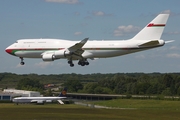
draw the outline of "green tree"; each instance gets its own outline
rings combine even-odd
[[[94,94],[95,92],[95,90],[94,92],[95,88],[99,85],[96,83],[88,83],[84,86],[84,90],[85,92]]]
[[[179,95],[180,97],[180,86],[177,90],[177,95]]]
[[[109,89],[109,88],[97,86],[94,90],[94,93],[97,94],[109,94],[113,92]]]
[[[43,84],[41,84],[38,80],[34,80],[27,78],[26,78],[19,80],[19,81],[17,85],[16,89],[25,90],[36,91],[40,91],[41,93],[44,87]]]
[[[163,79],[163,83],[166,87],[170,87],[172,82],[173,82],[173,79],[171,75],[170,74],[166,74],[164,75],[162,81]]]
[[[68,80],[62,85],[65,86],[68,88],[68,91],[73,92],[78,92],[78,90],[82,90],[83,88],[83,87],[82,83],[78,80]]]

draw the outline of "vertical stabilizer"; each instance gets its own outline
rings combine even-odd
[[[155,18],[148,24],[136,35],[131,39],[133,40],[158,40],[160,39],[162,34],[168,18],[169,16],[169,14],[160,14]]]
[[[66,97],[67,92],[67,88],[65,87],[60,94],[59,97]]]

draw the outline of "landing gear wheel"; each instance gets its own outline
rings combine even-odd
[[[26,63],[22,61],[24,60],[23,57],[20,57],[21,61],[20,64],[23,65]]]
[[[72,64],[72,60],[71,62],[69,59],[68,64]]]
[[[70,67],[74,67],[74,66],[73,62],[71,65],[70,63]]]
[[[80,60],[78,63],[78,65],[85,66],[85,65],[89,65],[89,62],[87,60],[83,61],[85,60]]]
[[[81,62],[81,66],[85,66],[85,62]]]
[[[26,64],[24,62],[20,62],[21,66],[22,65]]]
[[[74,67],[74,65],[71,59],[70,61],[69,59],[68,64],[70,64],[70,67]]]
[[[85,65],[89,65],[89,62],[87,61],[86,60]]]

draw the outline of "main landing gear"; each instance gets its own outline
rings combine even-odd
[[[68,64],[70,64],[70,67],[73,67],[74,65],[71,59],[70,61],[69,59]]]
[[[85,66],[85,65],[89,65],[89,62],[87,60],[83,61],[84,60],[79,60],[78,65]],[[74,65],[71,59],[70,61],[69,59],[68,64],[71,66],[69,67],[74,67]]]
[[[20,57],[21,61],[20,64],[23,65],[26,63],[22,60],[24,60],[23,57]]]
[[[78,63],[78,65],[85,66],[85,65],[89,65],[89,63],[86,59],[86,61],[81,61],[81,59]]]

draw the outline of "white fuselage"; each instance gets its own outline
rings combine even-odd
[[[81,48],[84,50],[89,53],[91,53],[91,58],[100,58],[113,57],[127,54],[139,51],[146,50],[151,48],[158,47],[164,45],[164,41],[162,40],[158,40],[160,44],[151,46],[143,47],[145,46],[141,47],[139,45],[143,44],[150,41],[150,40],[125,40],[119,41],[111,40],[107,41],[101,40],[103,41],[92,40],[94,41],[87,41],[87,43]],[[80,41],[73,41],[58,39],[22,39],[24,40],[19,40],[15,43],[6,48],[6,52],[19,57],[28,58],[42,58],[42,54],[47,51],[52,52],[60,50],[65,50],[65,49],[70,47]]]
[[[60,100],[65,98],[67,97],[16,97],[18,98],[14,98],[13,101],[15,103],[30,103],[34,102],[37,103],[48,102],[52,102],[54,100]]]

